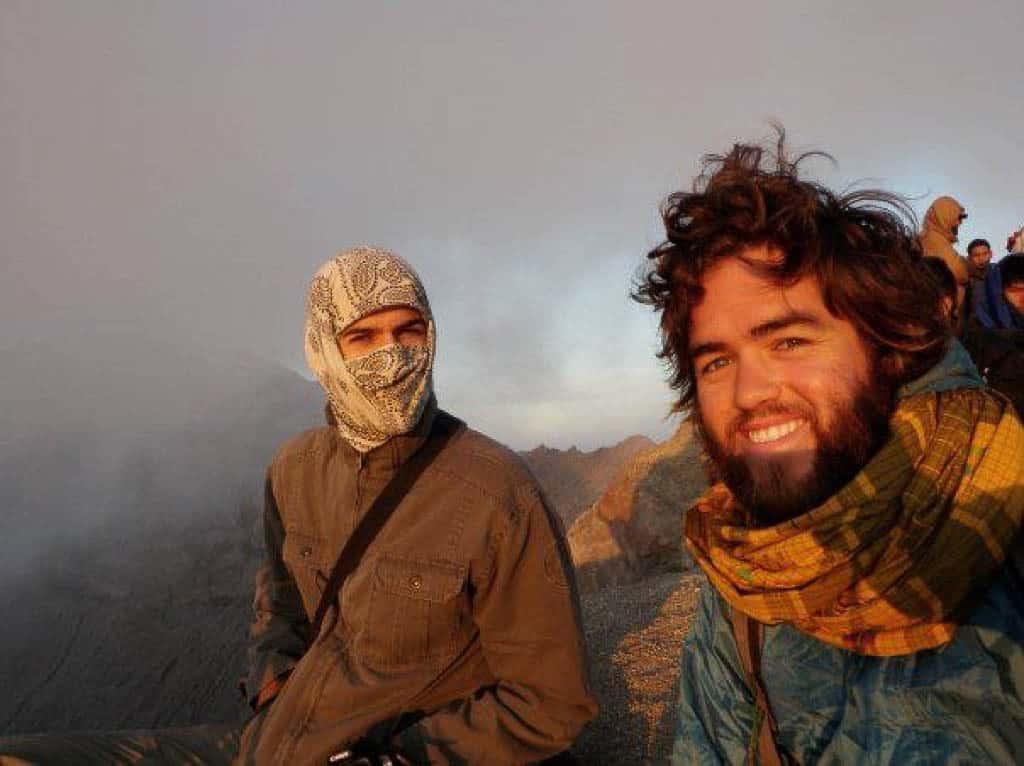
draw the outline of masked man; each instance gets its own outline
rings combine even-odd
[[[386,763],[518,764],[542,761],[564,750],[597,710],[588,690],[575,587],[563,537],[533,478],[514,454],[438,409],[433,392],[435,325],[424,289],[409,264],[387,251],[358,247],[330,260],[312,279],[304,334],[307,362],[326,392],[334,425],[301,434],[280,448],[267,474],[265,521],[267,558],[258,575],[247,687],[259,712],[243,733],[240,761],[265,764]],[[328,584],[338,556],[383,494],[396,495],[392,479],[429,450],[437,452],[414,481],[403,480],[394,508],[336,594]]]
[[[679,409],[692,412],[710,460],[713,487],[686,515],[685,541],[707,578],[683,653],[673,763],[1012,763],[1024,752],[1024,594],[1018,536],[1024,514],[1024,432],[1008,401],[985,387],[937,309],[940,298],[935,281],[922,276],[920,248],[897,197],[877,191],[839,195],[799,177],[780,140],[776,152],[739,144],[725,157],[709,157],[692,191],[672,194],[662,209],[668,240],[653,251],[637,296],[661,311],[662,354],[671,364]]]

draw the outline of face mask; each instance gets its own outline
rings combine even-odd
[[[424,382],[429,372],[430,354],[427,348],[422,346],[407,347],[396,344],[383,347],[361,357],[345,360],[345,364],[361,392],[374,406],[376,410],[373,425],[381,432],[392,436],[408,432],[414,428],[420,417],[426,403]]]

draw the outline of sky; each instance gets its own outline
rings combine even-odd
[[[665,371],[654,355],[658,342],[655,316],[629,300],[630,286],[646,252],[660,241],[658,204],[670,191],[689,186],[702,154],[768,135],[771,120],[783,123],[795,148],[828,150],[839,162],[813,167],[836,188],[862,182],[911,196],[919,216],[940,193],[956,196],[970,210],[959,243],[985,235],[999,253],[1009,231],[1024,223],[1019,171],[1024,151],[1024,3],[1008,2],[770,2],[365,2],[45,2],[6,0],[0,6],[0,355],[24,349],[104,359],[125,327],[140,336],[211,348],[230,347],[303,372],[301,329],[306,286],[317,266],[341,249],[363,242],[391,248],[415,264],[428,290],[438,326],[437,390],[441,404],[485,432],[519,449],[538,445],[592,449],[640,432],[661,439],[673,428]]]

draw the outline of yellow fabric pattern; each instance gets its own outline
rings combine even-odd
[[[892,656],[938,647],[951,640],[969,596],[1002,566],[1024,520],[1024,428],[1007,401],[984,388],[917,394],[901,401],[891,421],[891,438],[851,482],[822,505],[790,521],[766,528],[751,527],[748,515],[723,484],[715,484],[687,514],[685,531],[688,547],[719,593],[735,608],[768,625],[787,622],[822,641],[863,655]]]

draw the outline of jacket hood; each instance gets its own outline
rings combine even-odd
[[[982,327],[993,330],[1010,329],[1024,330],[1024,316],[1019,313],[1006,301],[1003,291],[1002,273],[997,263],[987,270],[979,295],[974,299],[973,310],[975,319]]]
[[[945,355],[936,365],[914,380],[901,387],[897,393],[897,398],[902,399],[918,394],[928,392],[934,393],[963,388],[979,388],[985,385],[974,363],[966,350],[958,340],[951,339]]]
[[[954,198],[947,196],[942,196],[935,200],[929,208],[924,218],[923,227],[926,231],[934,231],[942,234],[950,244],[957,241],[957,235],[953,230],[959,223],[960,218],[967,210]]]

